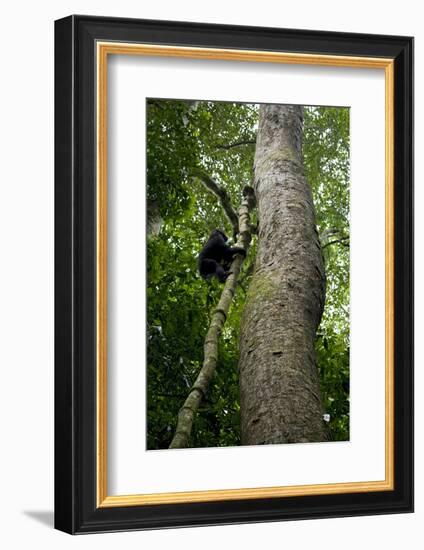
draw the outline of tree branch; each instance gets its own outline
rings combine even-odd
[[[256,140],[243,140],[229,144],[220,144],[216,145],[216,149],[221,149],[228,150],[232,148],[244,145],[254,145],[256,144]]]
[[[240,255],[236,255],[230,269],[230,274],[226,281],[218,304],[213,314],[209,328],[204,341],[204,358],[203,365],[184,403],[179,412],[175,434],[169,448],[188,448],[194,418],[198,411],[201,401],[205,397],[217,366],[219,337],[221,333],[228,314],[229,309],[235,294],[238,278],[244,258]],[[250,198],[248,193],[244,193],[244,198],[238,210],[238,223],[240,231],[236,246],[244,248],[247,252],[251,241],[249,206]]]
[[[322,250],[323,250],[327,247],[334,244],[341,244],[342,246],[349,247],[351,243],[347,242],[349,239],[348,235],[344,237],[331,241],[328,242],[323,245],[322,246]]]
[[[239,232],[239,220],[237,214],[232,205],[230,197],[226,190],[222,187],[214,180],[210,176],[205,173],[201,171],[195,171],[194,176],[199,178],[203,185],[216,196],[219,200],[222,206],[227,217],[233,228],[233,234],[234,240]]]

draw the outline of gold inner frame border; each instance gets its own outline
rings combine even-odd
[[[97,507],[113,507],[251,499],[383,491],[394,490],[394,60],[390,58],[380,58],[245,50],[155,45],[150,44],[96,41],[97,83],[96,95],[97,107],[97,135],[96,184],[97,196],[96,213],[97,217],[96,228],[97,237],[96,272],[97,277],[96,314],[97,325],[96,344],[96,379],[97,383],[96,438]],[[107,63],[109,55],[129,55],[275,63],[358,68],[384,69],[385,73],[385,476],[385,480],[321,484],[225,489],[179,492],[120,495],[108,496],[107,491],[107,77]]]

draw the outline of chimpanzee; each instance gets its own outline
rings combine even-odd
[[[228,270],[236,254],[240,254],[246,257],[246,251],[240,247],[231,247],[225,243],[229,238],[219,229],[215,229],[211,234],[207,242],[201,251],[198,258],[198,266],[200,275],[205,279],[209,280],[215,275],[222,284],[230,274]]]

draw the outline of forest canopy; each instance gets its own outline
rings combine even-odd
[[[197,262],[199,251],[213,229],[219,228],[232,238],[234,229],[219,200],[204,184],[207,177],[225,191],[234,209],[241,203],[243,187],[252,185],[259,110],[256,104],[149,99],[147,105],[147,202],[148,224],[147,269],[147,449],[168,449],[176,427],[178,414],[202,366],[204,341],[213,313],[223,289],[217,278],[207,282],[198,275]],[[303,107],[302,155],[305,174],[312,191],[317,227],[326,271],[326,295],[324,311],[315,341],[316,359],[324,413],[330,441],[349,440],[349,109],[341,107]],[[237,284],[237,289],[220,337],[216,371],[194,421],[190,447],[214,447],[240,445],[239,344],[240,323],[255,263],[258,217],[253,210],[250,219],[253,230],[252,241]]]

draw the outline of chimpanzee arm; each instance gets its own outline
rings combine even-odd
[[[236,254],[239,254],[246,258],[246,252],[244,248],[238,247],[229,247],[227,246],[224,251],[224,261],[229,262],[231,262]]]

